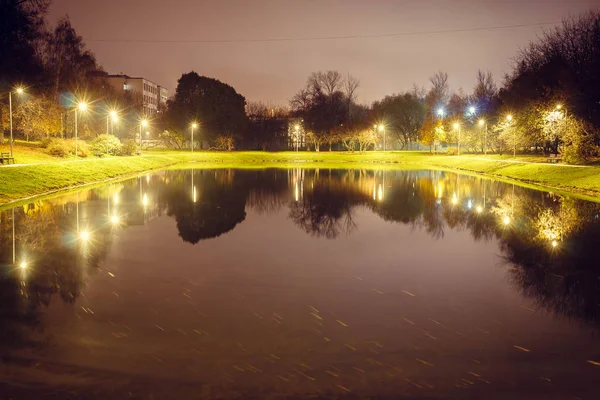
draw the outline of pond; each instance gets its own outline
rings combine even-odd
[[[160,171],[100,187],[38,201],[0,212],[0,394],[7,398],[162,399],[209,398],[396,398],[577,399],[596,398],[600,367],[598,320],[600,313],[600,204],[482,178],[440,171],[295,169],[285,170],[187,169]]]

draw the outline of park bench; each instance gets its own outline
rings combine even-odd
[[[548,158],[548,162],[553,163],[557,163],[562,160],[562,156],[558,154],[550,154]]]
[[[11,157],[9,152],[3,152],[1,153],[0,154],[0,162],[3,164],[10,164],[12,160],[13,165],[14,163],[14,157]]]

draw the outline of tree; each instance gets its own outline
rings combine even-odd
[[[190,135],[190,123],[195,120],[201,125],[198,134],[201,140],[213,141],[219,136],[236,136],[246,132],[248,121],[245,111],[246,102],[244,97],[236,92],[234,88],[218,80],[200,75],[193,71],[182,75],[178,82],[175,94],[172,100],[169,100],[166,118],[168,129],[186,136]]]
[[[387,134],[398,142],[402,149],[411,142],[419,140],[419,131],[424,122],[426,114],[425,104],[417,97],[411,93],[405,93],[389,96],[387,96],[382,100],[373,104],[373,113],[379,121],[385,124]]]
[[[94,55],[86,48],[82,37],[78,35],[72,26],[69,17],[67,16],[60,20],[52,33],[48,34],[47,38],[46,55],[46,68],[51,77],[54,92],[56,99],[62,91],[68,90],[72,91],[87,85],[86,78],[89,73],[99,70]]]
[[[346,79],[345,79],[343,84],[344,88],[344,93],[346,97],[348,110],[348,119],[352,118],[351,117],[351,112],[352,104],[355,100],[356,94],[355,94],[361,82],[356,78],[348,74]]]
[[[61,110],[58,104],[53,100],[42,94],[34,96],[14,107],[14,126],[20,128],[25,134],[28,141],[30,137],[35,139],[46,138],[53,136],[59,136],[61,125]]]
[[[565,19],[561,26],[547,32],[536,41],[531,43],[517,55],[512,73],[508,75],[499,95],[503,108],[518,111],[517,124],[530,141],[541,147],[555,151],[560,144],[560,140],[554,142],[544,139],[543,127],[545,116],[559,104],[563,105],[568,111],[569,116],[591,124],[592,141],[598,143],[600,126],[600,77],[596,72],[600,67],[600,11],[592,11],[578,16]],[[580,135],[588,136],[583,130]],[[525,115],[521,116],[522,109]]]
[[[329,143],[329,150],[331,150],[331,145],[336,141],[343,127],[351,121],[353,110],[357,110],[354,101],[355,94],[360,82],[349,74],[345,81],[338,71],[313,72],[307,80],[306,86],[293,96],[290,105],[294,116],[302,118],[304,122],[304,128],[309,132],[312,143],[317,147],[325,143]]]
[[[261,102],[249,102],[246,108],[246,113],[249,120],[248,131],[243,146],[252,149],[260,149],[264,150],[284,147],[286,138],[287,118],[287,111],[280,107],[269,107]]]
[[[449,93],[448,74],[445,72],[439,71],[429,79],[432,86],[427,96],[428,100],[427,102],[429,106],[433,109],[437,107],[446,103],[449,97]]]
[[[39,44],[44,35],[44,16],[48,9],[51,0],[1,0],[0,5],[0,92],[5,92],[12,89],[16,85],[20,84],[31,85],[37,85],[43,77],[43,65],[39,53]],[[4,143],[4,107],[0,111],[0,144]]]
[[[476,81],[471,98],[471,102],[477,109],[477,114],[482,115],[489,114],[493,109],[493,107],[498,91],[491,72],[489,71],[485,72],[478,70]]]

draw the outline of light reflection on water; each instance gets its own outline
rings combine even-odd
[[[388,395],[404,392],[412,396],[446,395],[503,398],[525,392],[533,398],[555,395],[583,396],[593,392],[593,381],[600,372],[600,347],[595,336],[600,308],[597,250],[600,243],[599,205],[479,178],[435,171],[295,170],[248,171],[224,169],[165,171],[0,212],[0,259],[3,269],[0,284],[0,356],[11,375],[51,384],[69,377],[85,396],[119,396],[128,392],[160,398],[188,398],[200,384],[205,397],[304,396],[319,393],[324,397]],[[26,394],[10,384],[6,389],[15,399]],[[32,378],[34,368],[47,375]],[[82,370],[89,379],[77,381]],[[96,384],[111,381],[110,389]]]

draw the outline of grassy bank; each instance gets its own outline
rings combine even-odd
[[[37,164],[8,167],[0,167],[0,204],[23,198],[138,173],[148,170],[192,163],[198,168],[299,168],[359,168],[372,169],[413,168],[442,168],[489,175],[503,179],[512,179],[527,183],[574,192],[600,198],[600,166],[573,167],[543,163],[541,158],[523,156],[516,159],[534,163],[517,163],[509,156],[459,156],[433,155],[421,152],[368,152],[363,154],[343,152],[279,152],[275,153],[259,152],[180,152],[164,150],[153,150],[136,157],[93,158],[80,160],[66,159],[53,159],[49,162],[31,151],[29,155]]]

